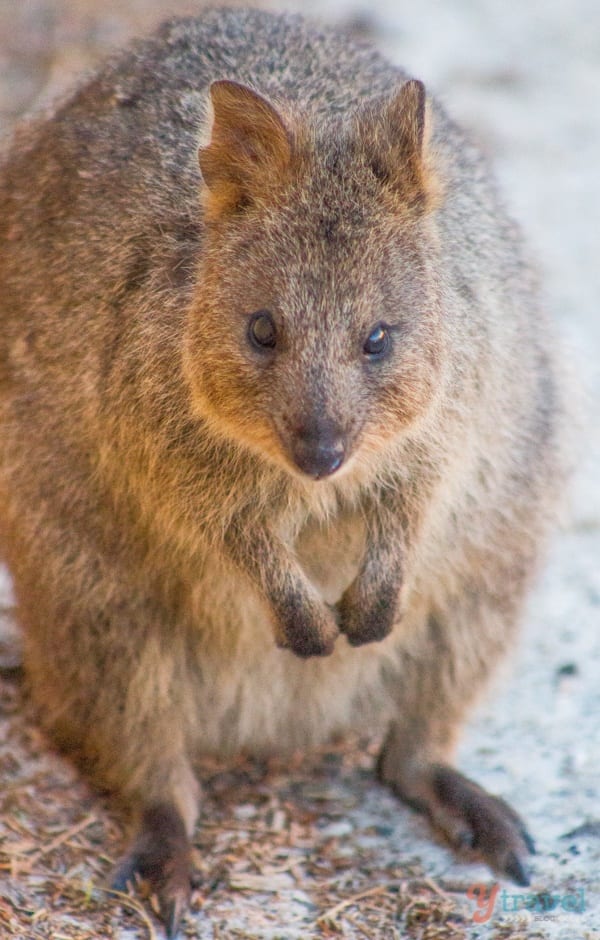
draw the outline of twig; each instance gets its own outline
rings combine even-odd
[[[445,901],[450,904],[454,903],[447,893],[439,886],[435,884],[435,882],[429,878],[424,878],[422,883],[429,887],[431,891],[436,894]]]
[[[356,917],[347,914],[345,918],[356,930],[369,940],[371,939],[371,934],[357,921]]]
[[[60,834],[48,844],[33,853],[21,863],[17,861],[16,868],[19,871],[28,872],[42,858],[97,821],[97,816],[90,814],[76,825],[65,831]]]
[[[315,923],[318,924],[322,922],[334,920],[340,912],[346,908],[367,897],[379,894],[386,893],[391,886],[387,884],[385,885],[378,885],[350,897],[342,901],[322,914],[316,919]]]
[[[139,915],[148,931],[149,940],[158,940],[154,926],[143,905],[135,898],[131,895],[125,892],[110,888],[102,888],[106,893],[119,900],[122,905],[128,907]]]

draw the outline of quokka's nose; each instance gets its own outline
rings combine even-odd
[[[339,469],[344,461],[346,450],[346,443],[344,437],[336,426],[320,426],[303,428],[296,434],[292,446],[292,456],[299,469],[309,476],[316,480],[329,476]]]

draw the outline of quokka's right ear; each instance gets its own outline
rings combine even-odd
[[[283,179],[292,159],[292,136],[282,118],[273,105],[249,87],[230,80],[218,80],[210,85],[211,115],[208,144],[199,148],[199,163],[206,189],[205,204],[208,216],[214,218],[237,211],[265,197],[272,186]]]

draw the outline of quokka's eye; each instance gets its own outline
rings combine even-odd
[[[248,337],[252,346],[261,351],[273,349],[276,345],[276,328],[271,314],[265,310],[260,310],[251,316],[248,326]]]
[[[364,354],[371,359],[383,359],[391,349],[391,338],[389,329],[383,324],[379,323],[372,330],[365,340],[363,347]]]

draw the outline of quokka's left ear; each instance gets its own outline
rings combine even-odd
[[[365,143],[368,159],[376,176],[397,196],[401,204],[409,208],[429,209],[439,189],[438,182],[431,168],[427,147],[429,112],[424,84],[416,79],[405,82],[392,97],[367,103],[358,113],[358,131]]]

